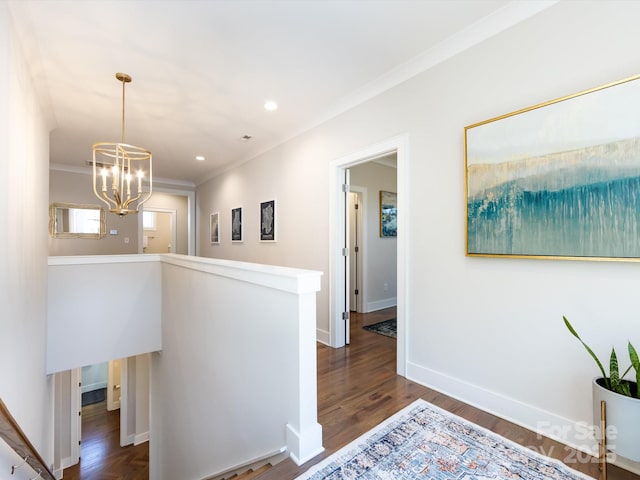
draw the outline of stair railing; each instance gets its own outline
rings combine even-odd
[[[0,436],[19,456],[23,461],[20,465],[12,467],[12,470],[19,468],[25,463],[31,467],[37,475],[35,478],[47,480],[56,480],[56,478],[47,466],[45,462],[20,427],[8,410],[1,398],[0,400]]]

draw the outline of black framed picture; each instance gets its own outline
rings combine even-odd
[[[232,221],[231,230],[231,238],[232,242],[243,242],[242,217],[242,207],[238,207],[231,210],[231,223]]]
[[[217,244],[220,242],[219,231],[219,213],[215,212],[210,214],[210,236],[211,244]]]
[[[275,200],[270,200],[260,203],[260,241],[267,242],[276,242],[276,219]]]

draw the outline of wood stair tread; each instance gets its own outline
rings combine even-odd
[[[236,474],[230,477],[229,476],[229,480],[250,480],[254,478],[268,470],[273,465],[269,464],[266,464],[256,469],[250,469],[240,474]]]

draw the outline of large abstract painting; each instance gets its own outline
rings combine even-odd
[[[465,127],[465,158],[468,255],[598,259],[640,259],[640,76],[637,76]]]

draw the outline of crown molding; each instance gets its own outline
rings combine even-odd
[[[311,122],[302,126],[287,137],[271,143],[249,158],[244,158],[218,169],[215,169],[198,181],[196,185],[200,185],[257,157],[365,102],[482,42],[516,25],[557,4],[561,0],[513,0],[501,8],[437,44],[419,55],[387,72],[359,89],[344,97]]]
[[[435,45],[421,54],[398,66],[345,97],[340,101],[332,106],[322,117],[317,118],[313,125],[307,126],[305,130],[316,126],[369,100],[421,73],[506,30],[516,25],[558,3],[559,0],[525,1],[514,0],[503,7]]]
[[[50,171],[57,171],[87,175],[92,177],[92,167],[82,167],[74,165],[70,165],[57,163],[51,163],[49,167]],[[153,179],[154,186],[161,184],[162,185],[192,189],[196,187],[195,183],[190,181],[178,180],[159,177],[154,176]]]

